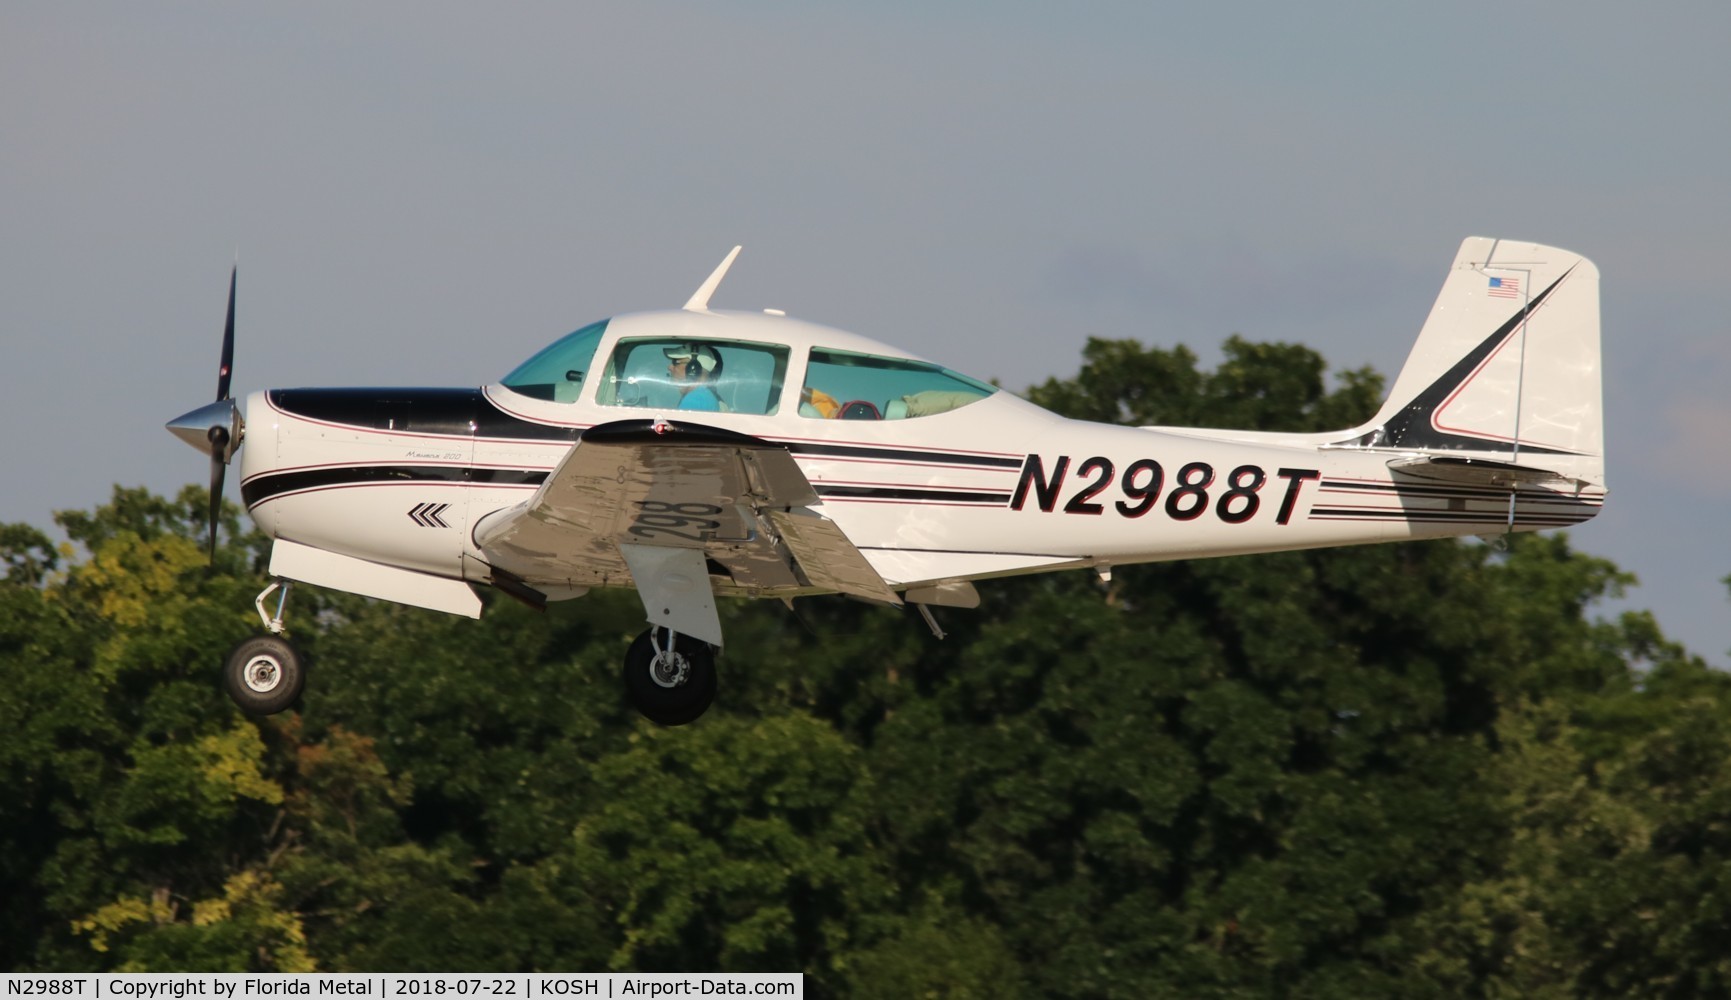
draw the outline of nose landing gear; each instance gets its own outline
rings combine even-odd
[[[285,629],[281,618],[292,583],[273,581],[256,599],[255,606],[270,635],[250,637],[235,646],[229,655],[224,668],[224,686],[231,699],[244,711],[252,715],[276,714],[288,708],[299,698],[305,683],[305,671],[299,654],[289,642],[280,636]],[[275,617],[268,616],[264,608],[265,598],[281,588]]]
[[[623,680],[633,705],[646,718],[665,726],[683,725],[700,717],[713,701],[718,686],[712,647],[701,640],[656,626],[640,634],[629,648],[624,661]]]
[[[299,697],[304,686],[305,674],[299,655],[287,641],[277,636],[260,636],[250,638],[237,645],[230,654],[224,670],[224,686],[231,699],[244,711],[252,715],[276,714],[288,708]]]

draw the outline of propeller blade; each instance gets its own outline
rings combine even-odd
[[[208,554],[213,563],[227,465],[224,457],[229,438],[229,432],[223,427],[212,427],[208,433],[211,446],[210,489],[208,516]]]
[[[238,272],[238,264],[231,272],[231,286],[229,292],[226,323],[222,345],[218,387],[216,399],[222,401],[230,398],[230,384],[232,368],[234,341],[236,289]]]
[[[232,270],[223,339],[216,401],[182,415],[169,422],[166,429],[210,458],[207,549],[213,567],[227,465],[244,440],[244,423],[239,405],[233,401],[230,391],[234,343],[236,295],[238,265]]]

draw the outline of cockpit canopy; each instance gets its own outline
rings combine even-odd
[[[609,319],[576,330],[531,357],[503,378],[502,385],[522,395],[557,403],[576,403],[581,399],[599,406],[664,410],[693,409],[756,415],[796,414],[804,419],[906,419],[933,415],[972,404],[998,391],[994,386],[925,361],[851,348],[871,346],[869,341],[834,331],[850,348],[721,335],[734,330],[657,332],[653,325],[636,326],[607,343]],[[773,332],[773,321],[737,331],[759,335]],[[787,392],[791,380],[798,385],[797,395]],[[824,329],[800,323],[799,331]]]

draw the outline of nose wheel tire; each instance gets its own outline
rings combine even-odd
[[[718,684],[712,648],[703,641],[663,629],[650,629],[639,635],[626,654],[623,671],[624,684],[633,706],[649,720],[665,726],[684,725],[701,716],[714,700]]]
[[[287,641],[272,635],[249,638],[234,647],[227,660],[224,671],[224,686],[231,699],[244,711],[252,715],[276,714],[288,708],[299,698],[305,683],[305,673],[299,654]]]

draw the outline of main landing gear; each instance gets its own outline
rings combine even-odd
[[[686,724],[700,717],[715,699],[717,679],[712,646],[701,640],[660,627],[653,627],[639,635],[627,651],[623,668],[623,680],[633,706],[645,717],[661,725],[674,726]]]
[[[224,668],[224,686],[231,699],[245,712],[252,715],[276,714],[288,708],[299,698],[305,683],[305,670],[299,653],[281,635],[284,630],[282,615],[292,583],[274,581],[255,599],[255,606],[270,635],[250,637],[235,646],[229,655]],[[265,598],[281,588],[275,617],[267,614],[264,607]]]

